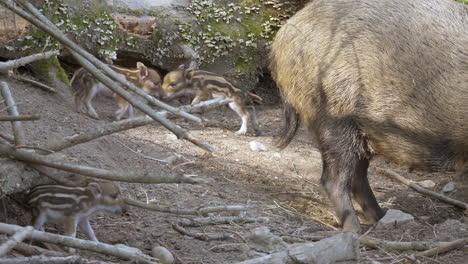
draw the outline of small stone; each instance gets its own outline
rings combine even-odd
[[[389,209],[383,218],[379,220],[377,224],[376,229],[380,230],[385,229],[392,229],[414,221],[414,217],[411,215],[403,212],[399,210],[391,209]]]
[[[158,259],[160,263],[165,264],[170,264],[174,263],[174,258],[172,254],[169,250],[164,247],[160,246],[157,246],[153,247],[151,252],[152,256]]]
[[[253,141],[249,142],[250,147],[252,151],[268,151],[268,148],[263,144],[257,141]]]
[[[426,180],[422,181],[418,182],[418,183],[421,187],[428,188],[433,188],[437,185],[436,184],[434,181],[430,180]]]
[[[454,191],[456,188],[456,184],[454,182],[450,182],[448,183],[443,187],[442,192],[444,192],[445,193]]]
[[[167,140],[174,141],[178,140],[177,136],[174,134],[167,134],[166,137]]]
[[[272,155],[276,158],[281,159],[282,157],[281,153],[277,152],[276,152]]]

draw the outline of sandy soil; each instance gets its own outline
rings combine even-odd
[[[172,229],[172,224],[185,217],[169,214],[149,211],[133,207],[124,215],[101,215],[94,217],[92,223],[100,240],[112,244],[122,243],[149,252],[154,245],[161,244],[169,249],[182,263],[232,263],[250,258],[244,252],[224,245],[240,245],[254,227],[267,226],[275,235],[298,238],[306,237],[321,231],[331,230],[338,226],[328,199],[319,184],[321,169],[320,154],[305,131],[301,130],[295,140],[285,149],[281,151],[272,146],[272,139],[280,122],[281,112],[278,98],[269,91],[261,90],[267,102],[257,107],[257,115],[264,135],[260,137],[240,136],[233,133],[240,125],[240,121],[232,111],[223,107],[202,115],[214,121],[214,126],[204,127],[179,120],[173,120],[179,125],[189,130],[192,135],[211,144],[217,149],[211,156],[190,143],[172,139],[169,132],[157,123],[105,137],[62,151],[81,163],[101,168],[138,173],[152,172],[202,175],[212,179],[208,184],[195,185],[185,184],[162,184],[158,185],[119,183],[125,196],[142,201],[149,201],[160,205],[187,208],[218,205],[252,205],[246,215],[254,217],[268,217],[268,223],[216,225],[188,229],[193,232],[237,234],[234,239],[222,241],[201,241],[181,234]],[[398,209],[416,216],[416,223],[392,230],[370,232],[371,237],[400,241],[428,240],[445,241],[468,236],[468,228],[461,210],[422,195],[397,182],[381,176],[370,175],[370,182],[382,207]],[[117,106],[111,97],[96,98],[94,105],[102,120],[94,120],[74,111],[70,95],[64,91],[59,94],[51,94],[17,81],[8,80],[21,113],[40,114],[41,120],[25,124],[28,140],[31,144],[56,139],[111,122]],[[437,185],[434,189],[438,191],[449,181],[455,181],[458,187],[450,196],[468,202],[467,185],[450,173],[436,173],[408,172],[405,168],[375,160],[373,166],[391,168],[414,181],[432,179]],[[398,252],[361,247],[360,263],[370,263],[373,259],[383,263],[401,263],[405,258]],[[467,263],[468,251],[458,250],[437,257],[425,259],[423,263]],[[27,224],[29,213],[18,206],[19,210],[8,210],[9,223]],[[261,142],[270,149],[265,152],[255,152],[250,149],[249,142],[255,140]],[[145,159],[143,155],[159,159],[177,156],[177,160],[172,164]],[[50,225],[48,230],[52,232],[62,232],[61,227]],[[8,123],[0,125],[0,131],[11,131]],[[457,220],[453,222],[443,223],[447,220]],[[120,260],[104,258],[116,262]],[[95,255],[99,259],[104,257]]]

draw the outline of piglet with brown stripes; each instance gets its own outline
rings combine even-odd
[[[110,182],[91,182],[85,187],[72,187],[61,185],[43,185],[34,187],[29,193],[27,202],[33,209],[33,214],[35,217],[34,224],[34,228],[38,230],[43,230],[43,225],[47,222],[63,223],[66,236],[76,237],[76,230],[77,226],[90,240],[98,241],[90,224],[89,219],[94,213],[101,211],[115,213],[124,213],[126,210],[126,206],[121,196],[119,188],[114,184]]]
[[[216,98],[228,98],[234,100],[228,105],[242,119],[242,124],[240,129],[235,133],[245,135],[247,132],[247,124],[250,120],[256,136],[261,134],[257,123],[255,111],[252,101],[262,102],[262,98],[241,88],[237,87],[223,77],[215,73],[202,70],[196,70],[186,67],[182,64],[175,70],[167,74],[163,80],[162,89],[167,96],[172,96],[176,94],[182,93],[186,94],[191,92],[195,94],[192,104]]]

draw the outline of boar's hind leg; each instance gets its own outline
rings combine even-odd
[[[335,208],[336,214],[345,231],[360,232],[360,224],[352,204],[351,195],[351,191],[364,211],[369,210],[374,211],[370,215],[376,214],[380,216],[380,209],[370,188],[367,178],[367,170],[369,163],[369,156],[366,148],[365,139],[361,136],[355,123],[351,120],[334,120],[320,126],[320,148],[322,153],[323,167],[321,182]]]
[[[378,221],[384,214],[377,201],[370,187],[369,182],[367,176],[367,169],[369,164],[369,160],[362,160],[357,167],[352,179],[352,194],[354,199],[360,206],[363,212],[364,216],[370,223],[374,223]]]

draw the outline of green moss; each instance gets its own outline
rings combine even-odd
[[[60,81],[68,85],[69,81],[68,77],[59,62],[56,56],[49,57],[51,58],[41,60],[31,63],[31,67],[33,72],[35,76],[48,81],[55,81],[56,77]],[[50,73],[56,73],[53,75]]]

